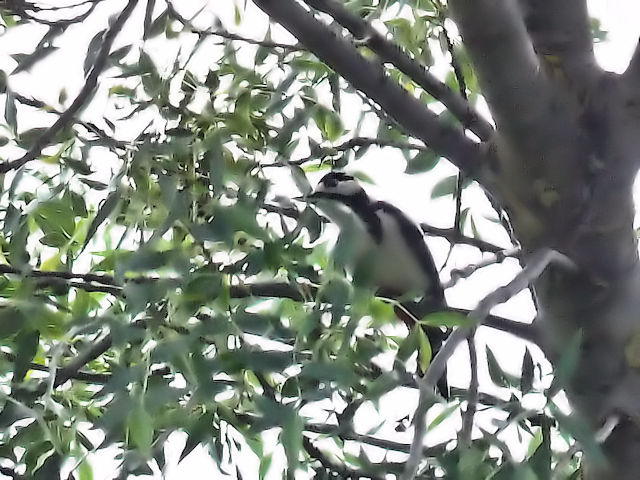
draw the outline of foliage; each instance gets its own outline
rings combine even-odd
[[[437,165],[440,157],[410,138],[363,96],[301,46],[274,42],[269,29],[263,41],[246,42],[217,25],[208,33],[197,33],[162,2],[150,2],[144,26],[132,16],[136,38],[122,35],[108,55],[106,73],[84,109],[50,141],[36,160],[6,174],[0,200],[1,224],[0,349],[0,471],[35,478],[58,478],[61,471],[80,479],[94,478],[87,456],[113,445],[120,447],[121,477],[165,469],[165,442],[175,431],[187,434],[181,460],[202,444],[224,472],[241,471],[242,457],[251,450],[259,460],[258,478],[292,478],[297,470],[318,478],[380,478],[400,471],[408,449],[406,434],[411,405],[399,405],[395,419],[376,417],[377,427],[363,430],[358,423],[361,412],[375,412],[386,397],[402,392],[415,399],[414,368],[428,366],[431,353],[423,329],[400,326],[389,304],[353,286],[327,255],[322,218],[310,207],[280,200],[287,182],[307,194],[316,171],[344,167],[381,147],[399,149],[407,160],[407,174],[424,173]],[[455,436],[443,438],[427,449],[425,478],[550,478],[551,467],[561,462],[568,477],[577,469],[577,460],[562,453],[583,427],[557,418],[558,409],[551,401],[531,410],[523,404],[524,396],[541,398],[547,380],[528,350],[520,372],[503,369],[490,349],[486,351],[488,373],[502,395],[479,394],[478,407],[497,421],[491,428],[478,425],[469,448],[458,447]],[[39,32],[39,45],[13,54],[15,69],[3,75],[2,157],[6,162],[25,153],[69,104],[70,92],[60,91],[57,103],[39,98],[39,91],[22,91],[20,80],[59,53],[65,33],[54,25],[43,25],[36,13],[2,9],[5,36]],[[444,9],[428,0],[353,0],[344,5],[371,21],[380,20],[401,47],[427,66],[450,53],[443,38]],[[458,389],[447,403],[432,406],[427,435],[445,422],[457,424],[466,404],[466,390]],[[106,32],[99,26],[88,37],[84,74],[90,72]],[[455,43],[455,54],[462,63],[470,100],[475,102],[479,90],[461,44]],[[429,105],[437,101],[401,72],[390,67],[390,76]],[[529,445],[521,462],[500,434],[508,429]],[[456,179],[452,176],[438,182],[432,197],[455,195]],[[236,5],[237,31],[246,31],[243,3]],[[275,448],[263,433],[276,430],[281,447]],[[461,320],[445,316],[435,320],[448,327]],[[472,215],[463,215],[469,229],[477,233]],[[368,134],[376,141],[347,143]],[[452,69],[445,82],[457,89]],[[114,6],[105,1],[96,14]]]

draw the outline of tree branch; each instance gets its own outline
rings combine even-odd
[[[515,276],[513,280],[506,285],[495,290],[481,300],[476,308],[468,314],[468,318],[473,321],[471,326],[458,328],[453,332],[433,359],[425,375],[418,380],[419,392],[419,403],[413,418],[414,432],[410,455],[403,473],[401,480],[414,480],[421,460],[421,450],[424,439],[427,411],[435,395],[434,389],[437,381],[445,371],[447,362],[459,344],[478,326],[485,320],[494,306],[505,302],[527,287],[537,279],[552,261],[567,261],[564,256],[551,249],[543,249],[534,253],[524,269]]]
[[[460,444],[466,447],[470,447],[472,442],[472,435],[475,415],[477,408],[479,391],[478,370],[478,361],[475,340],[475,329],[473,329],[467,338],[468,349],[469,353],[471,377],[467,394],[467,406],[463,416],[463,420],[462,429],[460,433]]]
[[[302,46],[280,43],[267,40],[258,40],[249,38],[220,29],[215,30],[211,29],[204,30],[196,28],[190,21],[179,13],[174,6],[171,1],[167,0],[167,10],[170,17],[178,21],[192,33],[202,36],[214,36],[234,41],[238,41],[253,45],[262,46],[268,48],[278,48],[287,51],[302,51],[306,50]]]
[[[311,161],[320,160],[328,156],[334,156],[341,152],[348,150],[359,148],[368,148],[372,146],[376,146],[381,148],[388,147],[396,148],[406,150],[415,150],[425,152],[431,152],[430,148],[424,145],[402,141],[363,137],[355,137],[338,145],[332,146],[315,146],[311,148],[311,154],[306,157],[286,162],[276,162],[269,164],[262,164],[261,168],[270,167],[284,167],[292,165],[297,165],[299,166]]]
[[[469,245],[475,247],[484,252],[494,253],[498,255],[506,249],[477,238],[462,236],[458,236],[455,228],[441,228],[432,226],[425,223],[421,223],[420,226],[423,232],[428,235],[442,237],[452,243]]]
[[[596,76],[601,70],[597,65],[594,55],[592,35],[589,16],[585,0],[565,0],[559,1],[537,0],[522,0],[525,24],[533,42],[537,54],[548,60],[552,68],[559,65],[572,84],[577,85],[584,90],[588,89]]]
[[[356,39],[361,40],[384,61],[392,64],[415,82],[428,93],[447,107],[452,114],[467,128],[484,141],[489,140],[493,133],[493,126],[487,121],[469,104],[467,100],[455,92],[429,72],[422,64],[408,55],[396,44],[388,40],[369,23],[357,15],[351,12],[340,3],[334,0],[303,0],[315,9],[328,14],[343,27],[347,29]]]
[[[95,9],[102,0],[87,0],[73,5],[59,6],[41,7],[37,5],[23,1],[19,2],[9,2],[9,6],[13,8],[13,13],[24,18],[27,18],[37,23],[55,28],[63,29],[73,24],[83,22]],[[53,11],[81,7],[89,4],[89,8],[83,13],[75,17],[64,19],[50,20],[39,18],[28,12]]]
[[[626,70],[623,75],[624,80],[634,91],[638,91],[640,83],[640,39],[637,44],[629,64]]]
[[[8,274],[40,279],[53,286],[59,286],[59,281],[68,281],[69,286],[87,291],[96,291],[119,296],[123,295],[123,287],[116,281],[114,277],[106,274],[78,273],[59,271],[45,271],[36,269],[24,272],[7,265],[0,265],[0,275]],[[287,298],[296,301],[303,302],[316,295],[317,287],[311,284],[293,283],[275,281],[273,282],[257,282],[245,284],[231,285],[229,289],[230,297],[238,299],[256,297]],[[490,315],[485,322],[485,326],[509,333],[529,341],[537,342],[537,332],[531,325],[496,316]],[[126,279],[125,282],[152,282],[160,279],[156,277],[135,277],[137,278]],[[470,311],[449,306],[448,310],[466,315]]]
[[[483,93],[486,97],[499,130],[509,133],[516,138],[543,138],[532,133],[534,126],[536,131],[543,126],[549,117],[549,109],[552,104],[552,94],[547,81],[542,73],[530,39],[515,1],[493,0],[476,0],[472,2],[464,0],[451,0],[449,4],[478,74]]]
[[[450,281],[443,285],[443,288],[448,288],[452,287],[461,279],[467,278],[481,268],[503,262],[507,258],[513,257],[518,258],[521,254],[521,248],[513,248],[515,249],[502,250],[493,255],[489,258],[487,258],[475,264],[470,264],[463,268],[456,269],[452,269],[450,274],[451,278]]]
[[[304,44],[313,53],[347,80],[357,89],[363,92],[376,102],[410,134],[421,140],[473,177],[478,174],[484,158],[480,146],[465,136],[461,130],[445,123],[433,112],[417,99],[387,76],[383,66],[365,58],[359,53],[353,44],[343,37],[339,36],[324,24],[314,18],[312,14],[303,8],[294,0],[254,0],[255,4],[274,20],[281,24]]]
[[[137,0],[130,0],[105,35],[103,43],[92,68],[86,79],[85,83],[81,90],[67,110],[59,116],[55,123],[44,132],[34,143],[30,150],[22,157],[18,159],[0,164],[0,173],[5,173],[11,170],[19,168],[38,157],[44,148],[52,142],[56,136],[65,126],[71,122],[74,117],[85,104],[88,100],[97,85],[98,79],[107,62],[111,47],[116,37],[131,14],[137,4]]]

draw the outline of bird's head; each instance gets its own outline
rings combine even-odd
[[[329,218],[342,228],[353,226],[355,212],[362,212],[369,208],[371,201],[368,195],[356,179],[352,176],[343,172],[334,171],[327,174],[319,181],[314,191],[306,196],[305,200],[315,205]]]
[[[321,179],[312,193],[307,196],[308,200],[313,201],[321,199],[334,200],[348,205],[357,202],[364,202],[368,201],[368,195],[356,179],[347,173],[334,171],[327,174]]]

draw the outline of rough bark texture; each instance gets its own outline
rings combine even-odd
[[[632,187],[638,165],[640,114],[640,55],[637,51],[625,76],[603,72],[595,63],[587,11],[584,0],[551,1],[537,0],[449,0],[452,15],[459,28],[496,123],[495,135],[476,151],[464,140],[457,149],[452,145],[458,138],[423,110],[427,108],[403,94],[375,66],[360,56],[353,44],[337,35],[294,0],[254,0],[273,20],[281,23],[313,52],[347,78],[354,87],[368,94],[408,131],[442,153],[475,178],[500,201],[512,221],[518,239],[529,254],[545,246],[562,252],[576,264],[575,270],[557,266],[548,269],[536,284],[542,347],[551,362],[557,362],[571,339],[578,334],[582,337],[578,367],[565,386],[574,409],[597,430],[610,416],[619,415],[619,423],[603,444],[608,463],[589,462],[587,478],[640,479],[640,359],[640,267],[633,221]],[[469,152],[475,156],[471,162],[463,156]],[[477,151],[485,152],[479,165]],[[315,7],[323,0],[312,0]]]

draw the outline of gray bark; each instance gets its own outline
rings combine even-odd
[[[526,255],[544,247],[560,251],[575,263],[575,269],[552,265],[535,283],[539,309],[538,325],[542,335],[541,346],[552,363],[559,361],[570,340],[581,334],[579,361],[574,374],[563,385],[575,411],[596,430],[608,419],[616,415],[620,421],[602,445],[608,462],[602,463],[588,458],[587,478],[640,479],[640,271],[633,217],[632,186],[638,166],[640,119],[640,54],[638,50],[624,76],[604,72],[595,65],[585,1],[545,2],[538,0],[452,0],[448,1],[497,125],[493,138],[474,148],[457,132],[444,128],[422,104],[384,76],[381,66],[364,59],[349,41],[336,35],[294,0],[254,0],[272,19],[281,23],[315,54],[339,72],[356,88],[367,94],[411,134],[429,144],[477,180],[499,201],[508,213]]]

